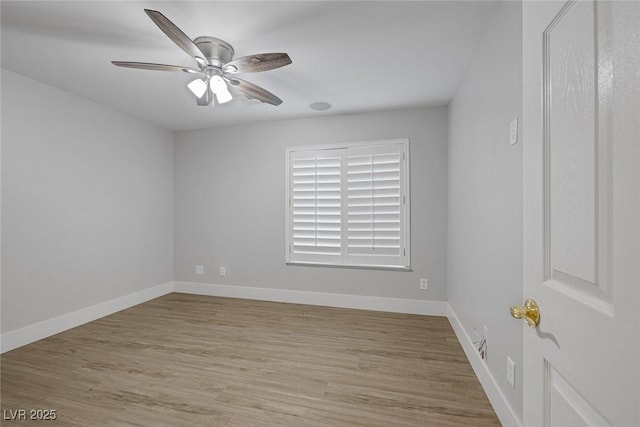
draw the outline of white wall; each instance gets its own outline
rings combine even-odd
[[[481,331],[484,325],[489,328],[487,365],[497,384],[518,418],[522,416],[522,324],[509,317],[508,307],[522,302],[522,145],[509,146],[509,123],[513,118],[521,115],[521,4],[517,2],[500,2],[488,30],[478,47],[471,64],[450,105],[448,191],[449,209],[447,270],[449,303],[469,336],[475,338],[474,327]],[[509,355],[517,364],[515,390],[506,381],[506,359]]]
[[[122,113],[6,70],[2,70],[2,331],[10,331],[172,280],[173,241],[173,136],[170,132]]]
[[[439,107],[350,115],[326,116],[205,130],[176,132],[175,140],[175,280],[182,281],[371,296],[446,301],[446,207],[447,107]],[[289,146],[326,144],[348,141],[375,140],[408,136],[410,140],[411,164],[411,256],[412,272],[385,271],[326,267],[289,266],[285,263],[285,148]],[[429,277],[430,289],[427,293],[419,290],[419,277]],[[195,264],[205,264],[205,275],[194,275]],[[227,277],[219,277],[218,270],[221,265],[227,268]]]

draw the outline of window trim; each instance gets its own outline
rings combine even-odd
[[[295,266],[306,266],[340,268],[373,269],[378,270],[411,271],[410,219],[411,215],[410,196],[410,149],[409,138],[397,138],[393,139],[335,143],[316,145],[303,145],[286,147],[285,152],[285,251],[285,264]],[[290,226],[291,216],[291,196],[290,192],[291,184],[291,153],[299,151],[330,150],[382,146],[394,144],[402,144],[405,155],[403,173],[404,187],[401,195],[404,199],[404,210],[401,220],[404,226],[404,265],[355,264],[327,262],[291,261],[291,252],[292,230]]]

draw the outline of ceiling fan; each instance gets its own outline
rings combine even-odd
[[[234,88],[249,98],[277,106],[283,102],[280,98],[261,87],[236,77],[236,73],[247,73],[267,71],[285,66],[293,63],[287,53],[268,53],[246,56],[233,60],[234,50],[230,44],[214,37],[202,36],[192,40],[172,22],[160,12],[153,10],[145,9],[146,13],[157,26],[176,44],[196,61],[198,69],[182,66],[151,63],[118,61],[111,61],[115,66],[148,70],[182,72],[190,73],[202,76],[187,85],[197,98],[197,105],[202,106],[214,105],[214,94],[219,104],[229,102],[232,98],[229,87]]]

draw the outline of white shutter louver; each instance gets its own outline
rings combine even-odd
[[[315,255],[314,260],[321,256],[341,256],[341,156],[339,151],[327,150],[318,150],[318,152],[310,152],[296,153],[291,160],[291,190],[290,197],[292,222],[293,220],[291,251],[295,258],[306,259],[305,255]]]
[[[347,254],[351,260],[360,259],[357,263],[392,265],[402,265],[403,246],[402,231],[403,198],[402,189],[402,151],[400,145],[390,146],[353,148],[347,150]]]
[[[315,263],[319,264],[408,268],[408,200],[406,190],[408,186],[407,154],[408,140],[396,140],[357,144],[347,144],[335,149],[288,149],[287,262]]]

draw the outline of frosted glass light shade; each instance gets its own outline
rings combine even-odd
[[[212,90],[215,94],[219,103],[222,104],[228,102],[232,100],[232,96],[228,89],[226,82],[218,75],[211,77],[210,83]]]
[[[196,79],[189,83],[187,86],[197,98],[201,98],[204,95],[208,88],[207,82],[201,79]]]

